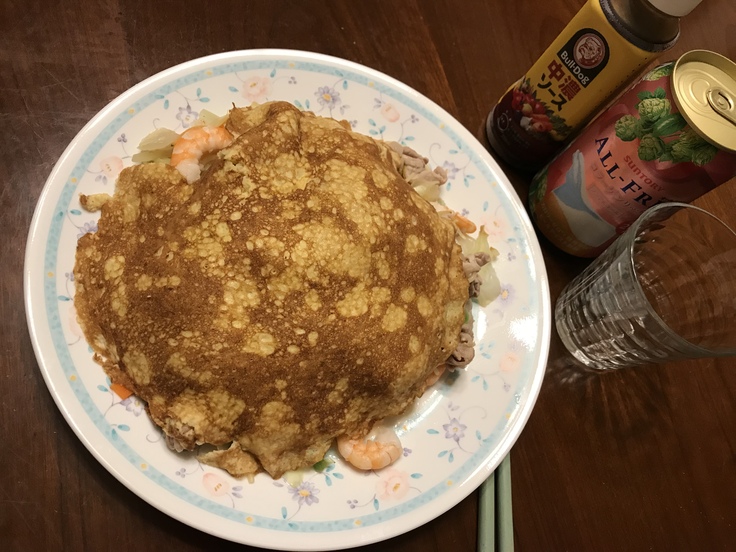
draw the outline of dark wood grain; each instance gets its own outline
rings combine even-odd
[[[507,86],[524,72],[578,9],[582,1],[511,2],[498,0],[317,2],[101,0],[97,2],[59,2],[3,0],[0,6],[0,228],[0,443],[0,549],[9,551],[66,550],[247,550],[174,521],[137,497],[110,475],[80,443],[57,409],[38,370],[26,327],[22,285],[24,248],[33,210],[50,170],[70,140],[94,114],[127,88],[171,65],[208,54],[239,49],[274,47],[310,50],[359,62],[391,75],[433,99],[477,135],[487,112]],[[736,536],[736,362],[732,359],[691,361],[601,374],[582,372],[569,362],[557,337],[553,336],[545,382],[532,416],[512,451],[515,536],[517,550],[733,550]],[[422,527],[367,550],[468,552],[476,549],[476,492],[453,509]],[[736,13],[731,0],[707,0],[682,22],[682,40],[664,57],[669,60],[690,49],[706,47],[736,60]],[[553,299],[588,262],[564,255],[542,240]],[[736,226],[736,182],[732,181],[699,201]],[[529,178],[508,169],[508,174],[520,196],[525,199]]]

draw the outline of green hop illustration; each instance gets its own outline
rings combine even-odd
[[[671,153],[673,162],[692,162],[699,166],[705,165],[711,161],[718,151],[716,147],[708,143],[698,134],[692,129],[688,127],[683,130],[676,139],[671,144]]]
[[[645,161],[652,161],[658,159],[665,151],[665,146],[663,141],[659,138],[651,134],[647,134],[642,136],[638,150],[639,158]]]
[[[678,142],[682,143],[692,149],[696,148],[707,143],[700,135],[691,128],[687,127],[682,131],[678,137]]]
[[[669,114],[670,112],[670,103],[668,99],[654,98],[647,98],[638,103],[638,110],[643,123],[654,123],[660,118]]]
[[[529,194],[532,205],[535,205],[543,199],[546,193],[548,174],[547,168],[543,168],[534,178],[531,185]]]
[[[640,136],[641,132],[641,125],[639,119],[631,115],[625,115],[616,121],[615,126],[615,133],[617,137],[624,141],[631,141]]]
[[[691,162],[697,166],[702,166],[710,163],[718,152],[717,148],[710,144],[706,143],[694,149],[691,155]]]
[[[656,67],[645,76],[643,80],[652,81],[657,80],[665,76],[671,75],[673,70],[674,64],[670,62]]]
[[[670,150],[673,162],[683,162],[690,161],[694,148],[685,141],[679,139],[672,142]]]

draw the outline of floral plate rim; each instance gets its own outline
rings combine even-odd
[[[309,52],[269,49],[230,52],[203,57],[177,65],[154,75],[132,87],[111,102],[89,121],[71,142],[53,169],[39,199],[32,223],[26,250],[26,264],[24,268],[24,284],[28,325],[41,372],[54,399],[65,418],[88,450],[119,480],[142,498],[170,516],[199,529],[234,541],[273,548],[294,549],[293,533],[285,533],[282,539],[274,538],[281,534],[266,530],[267,536],[236,534],[227,523],[213,527],[178,510],[176,500],[161,496],[140,473],[121,465],[115,454],[120,452],[108,443],[99,441],[75,408],[62,385],[65,379],[54,372],[53,354],[47,351],[54,348],[53,335],[44,333],[50,321],[42,316],[37,305],[38,282],[33,280],[47,271],[37,269],[43,262],[33,256],[39,249],[39,241],[45,240],[42,212],[48,211],[54,186],[59,187],[59,178],[66,180],[63,168],[78,161],[72,158],[76,150],[85,151],[91,141],[100,137],[99,127],[107,128],[105,120],[142,97],[156,84],[171,82],[175,77],[230,63],[254,59],[277,60],[297,60],[307,63],[323,64],[364,77],[417,103],[445,125],[465,144],[469,145],[472,153],[497,182],[528,240],[527,249],[532,257],[530,261],[540,272],[531,277],[537,286],[540,327],[536,365],[523,388],[523,400],[514,413],[511,429],[505,432],[491,453],[476,465],[457,486],[452,495],[446,493],[437,500],[430,498],[422,505],[404,515],[368,526],[346,531],[342,528],[326,535],[311,533],[318,538],[299,543],[299,549],[328,549],[362,545],[392,537],[414,528],[440,515],[471,493],[500,462],[516,440],[528,419],[540,389],[548,352],[551,327],[549,290],[540,248],[524,209],[502,170],[474,137],[441,107],[403,83],[370,68],[338,58]],[[43,243],[44,257],[50,253]]]

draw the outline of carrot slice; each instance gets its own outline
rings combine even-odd
[[[116,383],[112,383],[109,388],[116,393],[122,401],[128,398],[134,393],[125,387],[121,385]]]
[[[477,228],[475,224],[471,221],[465,217],[454,211],[452,218],[452,220],[458,229],[462,232],[468,234],[475,232]]]

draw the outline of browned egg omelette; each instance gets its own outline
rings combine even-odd
[[[113,196],[82,196],[82,205],[102,211],[97,231],[79,239],[75,264],[77,316],[98,361],[113,381],[128,388],[146,402],[151,418],[180,449],[194,450],[200,444],[214,445],[198,459],[244,477],[263,469],[276,479],[289,470],[311,465],[321,460],[336,436],[366,434],[377,420],[401,413],[424,391],[429,374],[446,360],[457,345],[469,289],[453,225],[412,189],[398,170],[399,156],[383,143],[351,131],[347,125],[300,110],[284,102],[275,102],[231,111],[226,127],[236,139],[220,152],[198,180],[190,184],[170,164],[154,163],[132,166],[121,173]]]

